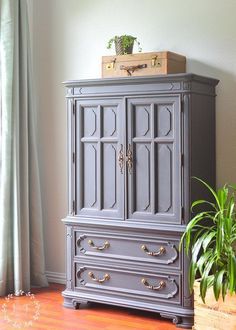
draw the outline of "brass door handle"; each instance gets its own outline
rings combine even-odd
[[[151,256],[159,256],[165,253],[166,251],[166,250],[162,245],[159,250],[155,252],[149,251],[149,250],[146,245],[142,245],[141,248],[145,253]]]
[[[94,272],[89,272],[88,274],[91,279],[96,282],[100,283],[104,283],[104,282],[109,280],[110,279],[110,275],[109,274],[105,274],[103,278],[101,279],[96,278],[94,274],[92,273]]]
[[[102,246],[96,246],[92,240],[89,240],[88,243],[93,249],[100,250],[104,250],[110,247],[110,243],[107,241],[106,240]]]
[[[120,167],[120,171],[122,175],[123,174],[123,170],[124,164],[125,159],[123,149],[123,144],[121,144],[120,150],[118,154],[118,162]]]
[[[158,291],[164,288],[166,285],[165,281],[160,281],[159,285],[158,286],[154,286],[150,285],[146,279],[144,277],[141,281],[144,286],[151,290],[155,290]]]
[[[132,173],[133,161],[133,156],[131,148],[131,144],[129,144],[127,152],[127,160],[128,170],[130,174]]]

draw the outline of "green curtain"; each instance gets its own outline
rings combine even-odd
[[[0,0],[0,77],[1,115],[0,122],[1,126],[0,137],[1,148],[0,161],[0,295],[5,295],[10,292],[28,291],[32,285],[41,286],[47,286],[47,281],[45,274],[45,267],[43,241],[41,201],[38,165],[36,149],[36,138],[34,124],[34,114],[35,110],[31,60],[27,6],[26,0]]]

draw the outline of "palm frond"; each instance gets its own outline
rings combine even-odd
[[[231,294],[236,293],[236,222],[235,195],[236,185],[230,185],[226,184],[216,191],[201,179],[194,177],[197,181],[204,185],[211,194],[213,200],[209,200],[200,199],[193,202],[191,209],[204,207],[204,210],[200,210],[188,223],[180,241],[180,250],[183,245],[187,254],[191,253],[191,260],[189,270],[189,283],[190,291],[192,291],[195,279],[200,275],[200,296],[205,303],[206,292],[209,288],[213,287],[214,294],[217,301],[221,295],[224,300],[228,291]],[[209,210],[205,211],[206,206],[209,206]]]

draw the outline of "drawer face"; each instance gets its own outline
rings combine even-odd
[[[180,275],[173,274],[155,273],[131,270],[130,269],[112,268],[109,266],[100,266],[91,265],[88,263],[79,263],[75,262],[75,290],[83,290],[101,293],[102,292],[107,294],[111,293],[116,295],[141,299],[144,301],[152,301],[156,302],[156,300],[165,301],[168,303],[179,304],[180,302]]]
[[[75,256],[83,256],[112,258],[113,259],[142,264],[143,262],[148,263],[151,265],[167,266],[172,268],[179,269],[181,262],[178,250],[179,241],[176,239],[167,239],[162,237],[140,236],[136,235],[131,237],[128,235],[104,231],[100,233],[97,231],[83,231],[75,229],[74,232]]]

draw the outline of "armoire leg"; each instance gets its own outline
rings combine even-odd
[[[168,314],[162,313],[160,315],[164,318],[172,319],[173,323],[177,326],[175,327],[186,329],[192,329],[193,323],[193,317],[183,317],[172,314]]]
[[[176,326],[179,328],[188,329],[192,329],[193,323],[194,325],[194,321],[193,317],[180,317],[178,323],[177,321]]]
[[[63,306],[67,308],[75,309],[79,309],[80,305],[83,304],[87,304],[87,301],[82,300],[73,298],[69,298],[65,297],[64,300]]]

